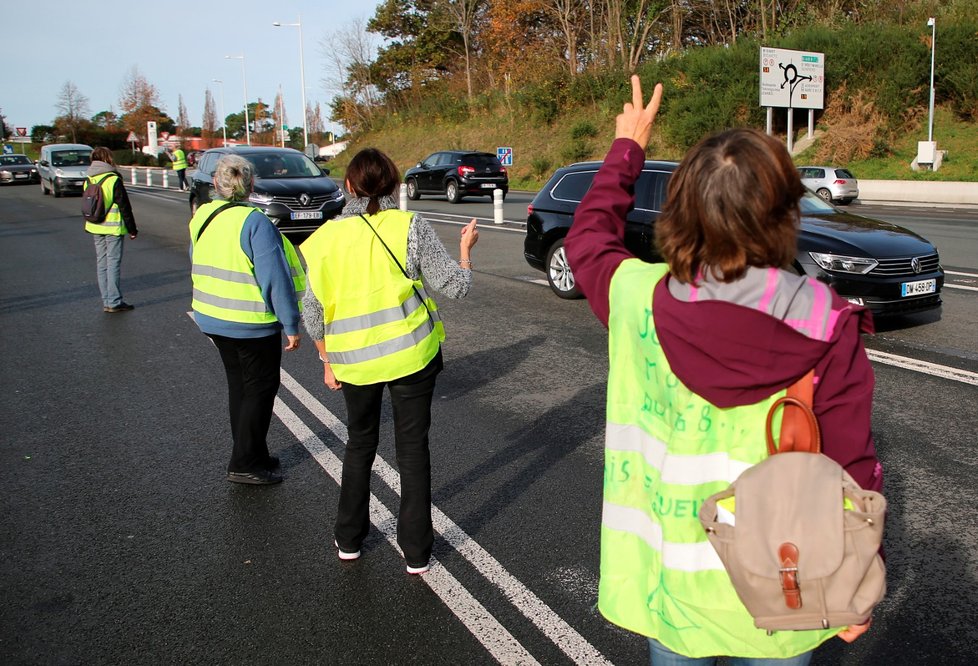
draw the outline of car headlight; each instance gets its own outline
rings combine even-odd
[[[269,194],[262,193],[252,192],[248,198],[250,202],[263,205],[267,205],[273,203],[273,196]]]
[[[858,274],[865,274],[871,271],[878,265],[878,261],[873,258],[844,256],[826,253],[810,252],[812,259],[823,269],[827,271],[840,272]]]
[[[59,177],[63,177],[64,175],[64,173],[62,169],[60,168],[56,168],[55,171],[55,175]]]
[[[10,171],[6,170],[0,170],[0,176],[9,177],[12,175]]]
[[[336,201],[341,201],[344,199],[344,195],[342,190],[337,190],[337,191],[334,195],[333,200]]]
[[[32,168],[31,170],[31,174],[35,174],[38,173],[37,169],[36,168]]]

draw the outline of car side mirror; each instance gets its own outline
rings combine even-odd
[[[37,163],[41,166],[47,167],[48,165],[49,167],[49,162],[46,160],[42,160]]]
[[[330,169],[326,167],[319,167],[322,173],[327,176],[330,174]]]
[[[423,162],[418,162],[416,166],[419,168],[424,167],[427,165]]]

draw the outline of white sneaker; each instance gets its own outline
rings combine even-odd
[[[429,571],[430,567],[430,563],[425,563],[423,566],[415,567],[410,565],[406,565],[406,570],[408,574],[421,574]]]
[[[340,560],[349,561],[355,560],[359,558],[361,554],[360,550],[353,552],[348,552],[341,549],[336,541],[334,539],[334,544],[337,548],[338,556]]]

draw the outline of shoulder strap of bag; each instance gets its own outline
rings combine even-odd
[[[231,207],[239,205],[237,202],[228,202],[214,210],[208,217],[202,225],[197,234],[194,243],[196,244],[204,231],[218,214]]]
[[[406,279],[410,280],[412,284],[412,288],[417,296],[424,306],[428,315],[429,319],[432,319],[431,313],[424,298],[423,298],[414,285],[414,280],[408,276],[405,270],[384,240],[363,214],[358,214],[360,216],[382,244],[394,263],[400,270]]]
[[[819,425],[812,409],[814,389],[814,368],[788,388],[786,396],[779,399],[771,406],[767,416],[765,430],[769,455],[789,451],[819,453],[821,449],[821,438]],[[774,413],[778,407],[782,407],[784,411],[782,418],[781,434],[778,449],[774,445],[771,428]]]

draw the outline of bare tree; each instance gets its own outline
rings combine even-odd
[[[591,4],[589,0],[545,0],[543,7],[545,12],[555,20],[563,39],[570,77],[576,76],[579,68],[578,55],[581,38],[585,31]]]
[[[88,98],[82,94],[75,84],[69,80],[65,82],[59,94],[56,108],[61,112],[54,125],[60,130],[71,133],[73,143],[77,141],[77,131],[87,118],[90,112]]]
[[[217,115],[214,100],[209,89],[205,89],[205,98],[202,121],[201,129],[208,146],[210,146],[216,133],[220,126],[217,121]]]
[[[370,119],[378,102],[378,93],[371,76],[371,65],[376,52],[376,44],[372,34],[368,32],[366,19],[358,18],[348,23],[342,28],[326,35],[321,42],[321,49],[327,63],[322,84],[327,93],[335,99],[334,106],[344,108],[342,121],[350,130]],[[307,106],[306,121],[311,126],[310,112]]]
[[[124,114],[123,123],[126,128],[139,134],[146,132],[146,122],[157,119],[159,115],[159,94],[156,88],[143,77],[136,66],[133,66],[127,74],[123,82],[120,95],[120,106]]]
[[[473,102],[473,90],[471,69],[471,54],[475,28],[478,15],[485,7],[485,0],[438,0],[434,6],[448,17],[451,28],[459,33],[462,38],[468,101]]]
[[[182,95],[178,95],[178,107],[177,130],[177,135],[182,135],[184,130],[190,129],[191,125],[188,113],[182,98]]]

